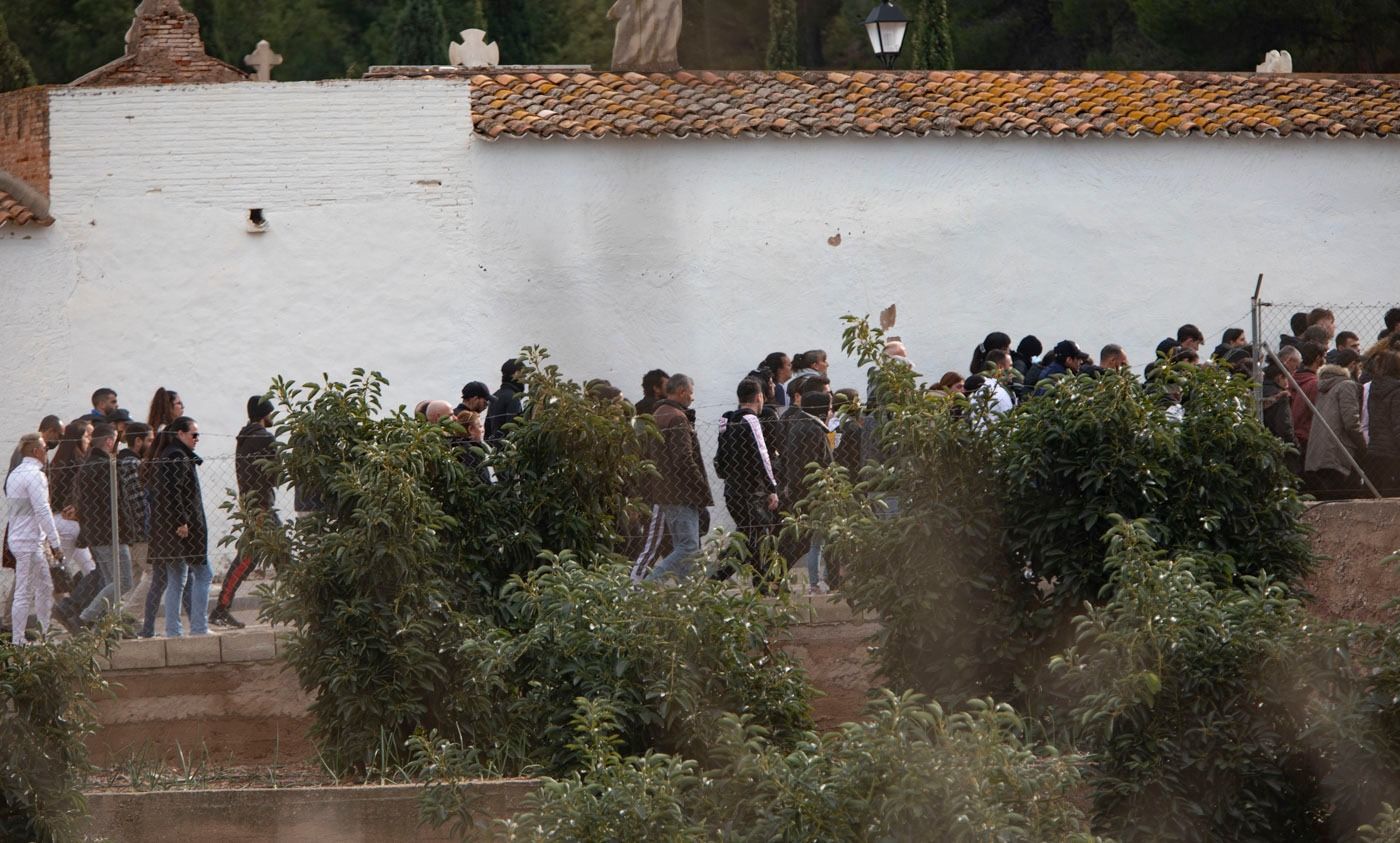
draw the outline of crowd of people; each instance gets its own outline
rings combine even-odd
[[[207,634],[210,626],[241,627],[229,610],[239,587],[260,561],[242,544],[210,611],[209,537],[199,483],[199,428],[174,390],[157,389],[144,423],[134,420],[110,387],[93,392],[90,411],[66,423],[51,415],[18,443],[4,484],[11,512],[4,547],[6,568],[14,568],[12,599],[0,587],[0,612],[8,614],[13,642],[23,643],[31,619],[46,633],[51,617],[72,631],[97,622],[119,599],[143,612],[126,630],[127,635],[151,637],[162,611],[166,636],[183,635],[182,612],[193,636]],[[1400,495],[1400,307],[1387,311],[1378,340],[1364,348],[1357,333],[1337,330],[1333,312],[1322,308],[1296,315],[1274,350],[1250,348],[1244,330],[1230,327],[1207,355],[1203,333],[1189,323],[1161,342],[1143,374],[1148,382],[1168,363],[1222,367],[1243,377],[1255,377],[1256,360],[1263,359],[1261,411],[1266,427],[1290,446],[1289,457],[1305,488],[1319,497],[1356,497],[1373,488],[1386,496]],[[728,514],[751,541],[771,537],[791,564],[805,567],[809,591],[824,594],[839,581],[839,565],[825,558],[820,537],[799,541],[779,532],[782,515],[808,494],[809,466],[839,464],[854,474],[873,454],[872,418],[855,387],[832,389],[827,352],[817,349],[795,354],[772,352],[737,382],[735,409],[722,414],[712,462]],[[647,456],[657,468],[639,494],[651,511],[629,536],[634,580],[685,576],[695,563],[715,499],[692,408],[697,384],[685,374],[655,369],[644,374],[633,413],[651,417],[660,435]],[[1013,347],[1010,335],[993,331],[975,348],[966,374],[951,371],[926,386],[935,393],[976,397],[983,425],[1042,394],[1057,377],[1130,370],[1123,346],[1106,344],[1095,359],[1070,340],[1058,341],[1047,353],[1037,337],[1028,335]],[[527,409],[524,362],[505,361],[498,390],[476,380],[463,386],[459,405],[438,399],[419,402],[413,412],[430,423],[452,423],[451,437],[464,462],[478,471],[482,482],[496,482],[485,455]],[[255,518],[275,519],[273,405],[266,395],[247,399],[247,424],[236,436],[235,468],[241,506]],[[596,400],[625,403],[620,388],[596,379],[585,386]],[[1167,385],[1160,391],[1169,417],[1182,417],[1181,394]],[[897,363],[914,367],[901,340],[889,338],[883,353]],[[298,488],[295,507],[299,512],[317,508]],[[774,586],[760,570],[760,585]]]
[[[4,543],[4,567],[14,573],[1,579],[0,610],[15,644],[24,643],[29,622],[46,634],[52,619],[72,631],[94,624],[120,601],[141,614],[123,623],[127,637],[154,637],[158,615],[163,612],[165,636],[183,635],[182,614],[189,619],[189,635],[207,635],[210,625],[242,627],[230,610],[238,588],[258,564],[252,553],[241,551],[227,574],[212,612],[209,608],[209,537],[198,472],[202,461],[196,450],[202,433],[176,391],[160,388],[154,394],[145,423],[135,420],[112,388],[100,388],[91,395],[91,410],[65,423],[56,415],[45,416],[36,432],[23,435],[11,458],[5,484],[9,518]],[[236,473],[241,502],[252,517],[278,518],[273,505],[276,479],[265,460],[275,455],[271,400],[256,395],[247,401],[248,423],[236,437]]]

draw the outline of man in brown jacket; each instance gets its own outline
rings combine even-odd
[[[695,413],[690,409],[694,391],[693,381],[685,374],[672,374],[666,386],[666,397],[655,405],[653,417],[662,438],[653,455],[658,474],[651,500],[660,507],[672,545],[672,552],[661,560],[647,576],[647,580],[658,580],[670,574],[682,579],[689,574],[692,558],[700,549],[699,530],[701,511],[714,504],[694,425]]]

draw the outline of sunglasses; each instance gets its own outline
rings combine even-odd
[[[193,439],[197,441],[200,437],[200,433],[196,432],[185,432],[185,434],[190,436]]]

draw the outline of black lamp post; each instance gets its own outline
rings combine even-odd
[[[890,0],[886,0],[875,7],[865,20],[865,26],[874,52],[886,69],[892,68],[899,55],[910,19]]]

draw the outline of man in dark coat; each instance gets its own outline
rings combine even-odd
[[[92,624],[116,602],[117,589],[115,579],[120,575],[120,592],[124,597],[134,586],[129,545],[139,536],[139,526],[122,518],[133,510],[126,498],[126,490],[120,482],[116,484],[118,520],[115,533],[113,528],[111,484],[117,443],[115,428],[103,422],[94,426],[91,449],[79,472],[76,487],[80,529],[77,546],[88,548],[101,574],[102,588],[82,609],[78,619],[84,624]],[[117,546],[117,556],[113,557],[114,539]]]
[[[691,559],[700,549],[699,531],[702,511],[714,504],[694,425],[695,413],[690,408],[694,393],[693,382],[687,375],[676,373],[667,382],[667,397],[658,403],[652,415],[662,440],[656,445],[655,462],[659,477],[655,480],[651,498],[661,509],[672,544],[672,551],[655,566],[645,579],[653,580],[672,575],[683,578],[690,572]]]
[[[784,429],[783,466],[784,497],[790,508],[806,497],[810,489],[806,479],[813,463],[820,467],[828,466],[833,459],[827,425],[831,407],[831,395],[818,391],[803,391],[802,396],[801,413],[791,420]],[[809,581],[809,593],[824,593],[828,591],[825,568],[822,564],[822,543],[819,537],[812,537],[806,551],[806,565]]]
[[[760,416],[766,403],[762,383],[755,378],[744,378],[737,387],[738,408],[723,414],[718,435],[719,441],[715,459],[716,474],[724,480],[724,498],[726,507],[738,530],[749,538],[751,548],[756,548],[759,540],[772,533],[777,523],[778,498],[777,482]]]
[[[505,437],[504,426],[523,414],[523,404],[520,397],[526,389],[520,379],[525,368],[525,364],[516,358],[505,362],[501,367],[502,385],[492,397],[487,414],[485,428],[487,441],[494,443]]]

